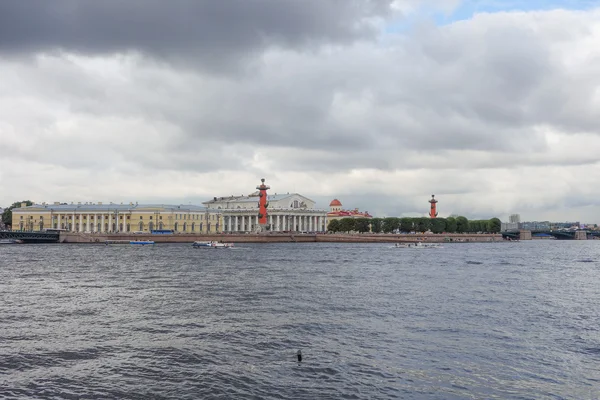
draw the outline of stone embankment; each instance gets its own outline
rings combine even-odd
[[[238,243],[267,243],[300,242],[336,242],[359,243],[377,243],[416,242],[420,241],[433,243],[452,242],[503,242],[502,235],[498,234],[303,234],[281,233],[249,234],[216,234],[212,235],[190,234],[157,235],[147,234],[118,234],[70,233],[60,233],[60,243],[103,243],[107,240],[152,240],[158,243],[191,243],[195,241],[218,241]]]

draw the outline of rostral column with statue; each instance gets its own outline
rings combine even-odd
[[[429,201],[430,205],[431,204],[430,208],[430,212],[429,214],[430,218],[435,218],[439,215],[438,214],[436,210],[436,204],[438,201],[433,197],[436,195],[432,195],[432,197]]]
[[[261,180],[261,184],[256,187],[259,191],[259,207],[258,220],[260,231],[265,231],[267,223],[267,209],[269,204],[267,200],[267,190],[270,189],[270,186],[264,184],[265,180],[263,177]]]

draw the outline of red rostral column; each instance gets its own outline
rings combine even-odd
[[[258,216],[259,220],[258,222],[263,230],[267,224],[267,210],[268,206],[267,195],[267,190],[270,189],[270,186],[264,184],[265,180],[263,177],[261,180],[262,184],[256,187],[259,191],[259,212]]]
[[[430,218],[436,218],[438,214],[436,210],[436,204],[438,201],[433,197],[436,195],[432,195],[432,197],[429,201],[430,205],[431,204],[430,208],[430,212],[429,214]]]

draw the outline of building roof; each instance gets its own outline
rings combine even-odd
[[[355,209],[356,210],[347,210],[333,211],[328,213],[327,215],[333,217],[344,217],[365,218],[372,218],[372,215],[369,214],[368,211],[363,212],[359,212],[359,211]]]
[[[204,204],[210,204],[214,203],[227,202],[227,201],[244,203],[245,202],[258,202],[259,196],[259,191],[247,196],[234,196],[216,197],[211,200],[201,203]],[[276,201],[291,197],[295,195],[302,197],[314,202],[314,201],[303,196],[297,193],[289,193],[285,194],[268,194],[267,197],[268,201]]]
[[[333,206],[342,206],[342,203],[337,199],[335,199],[331,201],[330,206],[330,207]]]
[[[144,211],[154,209],[159,209],[163,211],[182,212],[204,212],[209,210],[207,207],[194,205],[177,205],[155,204],[96,204],[92,203],[84,204],[69,204],[64,203],[60,204],[33,204],[35,205],[19,208],[14,208],[13,212],[17,213],[22,212],[40,211],[69,212],[79,212],[83,211],[96,212],[110,212],[119,211],[123,212],[132,211]]]

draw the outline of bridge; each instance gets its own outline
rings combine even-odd
[[[59,232],[39,232],[17,231],[0,231],[0,239],[10,239],[23,241],[25,243],[55,243],[59,242]]]
[[[578,240],[593,239],[596,237],[600,237],[600,231],[590,231],[582,230],[570,231],[548,230],[537,230],[533,231],[523,230],[502,231],[503,238],[515,240],[516,239],[527,240],[537,236],[551,236],[559,240]]]

